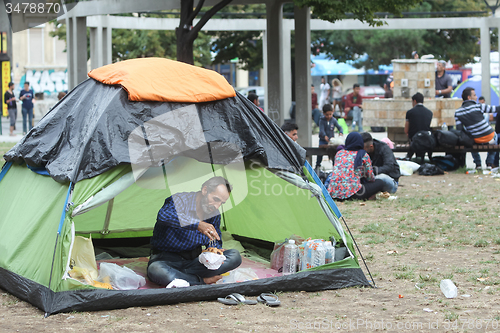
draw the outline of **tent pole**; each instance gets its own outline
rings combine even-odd
[[[359,254],[362,259],[365,266],[368,272],[370,277],[373,284],[373,287],[377,288],[374,280],[368,267],[364,257],[363,256],[350,230],[343,216],[342,215],[342,220],[343,220],[346,227],[356,247]]]
[[[53,255],[50,273],[48,289],[49,287],[49,291],[51,287],[52,276],[54,263],[58,241],[66,215],[66,213],[68,209],[68,204],[71,193],[73,189],[73,184],[74,183],[70,182],[64,206],[62,212],[60,221],[57,233],[55,245]]]

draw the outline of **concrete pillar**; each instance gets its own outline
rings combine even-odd
[[[310,50],[310,12],[309,7],[299,8],[296,5],[294,9],[295,17],[295,86],[296,108],[296,123],[299,128],[298,133],[298,144],[304,147],[311,147],[312,143],[311,136],[312,120],[311,116],[312,112],[311,107],[311,83]]]
[[[105,26],[107,25],[103,26],[103,51],[104,49],[103,56],[103,65],[107,65],[112,63],[112,29],[110,25]]]
[[[87,78],[87,40],[86,21],[86,17],[69,17],[69,23],[67,27],[67,48],[72,49],[68,53],[68,67],[69,77],[68,88],[71,90]]]
[[[282,35],[281,42],[282,58],[281,67],[282,81],[283,83],[281,96],[282,96],[281,122],[277,125],[282,125],[285,119],[289,119],[290,117],[289,111],[292,103],[292,81],[291,58],[291,30],[290,25],[282,25]]]
[[[480,29],[480,33],[481,43],[480,47],[482,72],[481,73],[481,86],[482,94],[485,98],[486,104],[491,104],[490,83],[490,49],[491,51],[490,40],[489,21],[487,17],[484,17],[484,25]]]
[[[269,93],[267,75],[268,68],[268,64],[267,39],[267,32],[263,30],[262,34],[263,64],[263,68],[261,78],[261,86],[265,87],[266,98],[265,96],[264,106],[261,106],[264,108],[264,112],[269,116],[269,102],[268,104],[269,98]]]
[[[105,38],[108,37],[104,35],[105,33],[103,27],[103,20],[104,16],[98,16],[98,22],[97,27],[90,27],[90,50],[91,66],[91,70],[96,68],[101,67],[105,64],[105,57],[106,47]]]
[[[282,47],[283,27],[283,2],[280,0],[273,0],[266,3],[267,58],[267,83],[266,90],[267,110],[268,116],[272,119],[280,126],[283,122],[285,113],[284,106],[285,95],[284,97],[283,66],[283,51]]]
[[[65,19],[66,27],[66,35],[67,63],[68,69],[67,73],[68,77],[68,90],[70,90],[75,87],[74,81],[75,82],[73,70],[73,59],[74,53],[72,40],[73,26],[73,17],[69,16]]]

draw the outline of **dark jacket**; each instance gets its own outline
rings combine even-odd
[[[342,128],[339,124],[337,120],[333,117],[328,121],[326,120],[324,116],[321,116],[319,123],[319,130],[320,128],[319,136],[320,140],[324,140],[324,137],[327,136],[330,138],[334,137],[334,127],[336,127],[340,133],[344,133]]]
[[[373,139],[374,149],[373,153],[369,154],[371,159],[373,168],[375,175],[381,174],[385,174],[397,181],[401,175],[399,166],[392,151],[387,144],[378,140]]]

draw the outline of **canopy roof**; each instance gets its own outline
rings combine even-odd
[[[121,85],[127,92],[130,101],[148,101],[194,103],[214,101],[236,96],[235,91],[223,76],[214,71],[163,58],[139,58],[120,62],[98,68],[89,72],[88,76],[107,85]]]

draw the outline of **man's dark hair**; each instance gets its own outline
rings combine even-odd
[[[357,83],[356,83],[354,84],[353,85],[353,89],[361,86]]]
[[[284,123],[281,127],[281,129],[285,132],[291,132],[293,130],[298,130],[298,126],[294,123],[291,123],[287,122],[289,123]]]
[[[254,93],[249,93],[247,98],[252,102],[253,102],[258,99],[258,95]]]
[[[485,100],[485,97],[484,96],[480,96],[478,100]]]
[[[412,100],[413,100],[417,103],[422,103],[424,102],[424,98],[423,94],[422,94],[418,92],[412,96]]]
[[[462,93],[462,97],[463,101],[467,101],[470,96],[471,96],[473,90],[474,92],[475,90],[475,89],[471,87],[468,87],[464,89]]]
[[[25,81],[24,84],[25,85],[30,85],[30,82],[29,81]]]
[[[9,88],[15,84],[13,82],[9,82],[8,85]]]
[[[233,187],[232,186],[224,177],[217,176],[211,178],[203,183],[201,188],[203,189],[206,185],[207,191],[207,193],[211,193],[214,192],[219,185],[225,185],[227,189],[228,193],[231,193]]]
[[[373,139],[371,135],[367,132],[364,132],[360,133],[364,143],[370,142],[373,143]]]
[[[323,110],[323,113],[330,111],[333,111],[333,106],[331,104],[327,103],[328,104],[323,105],[322,112]]]

